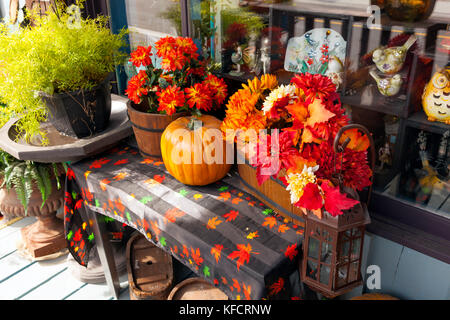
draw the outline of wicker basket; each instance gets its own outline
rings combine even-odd
[[[176,285],[170,293],[167,300],[228,300],[228,296],[223,292],[219,289],[215,287],[205,280],[201,278],[190,278],[183,281]]]

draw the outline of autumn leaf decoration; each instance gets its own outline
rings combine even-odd
[[[216,261],[216,263],[218,263],[220,258],[222,249],[223,249],[223,245],[219,244],[217,244],[211,249],[211,253],[214,257]]]
[[[218,220],[218,216],[214,217],[208,220],[207,225],[207,229],[216,229],[217,226],[223,222],[222,220]]]
[[[236,265],[237,263],[237,270],[239,271],[241,265],[245,263],[247,263],[248,264],[252,253],[253,254],[260,254],[252,251],[252,248],[250,244],[245,245],[243,244],[237,244],[237,250],[232,252],[228,257],[228,258],[233,259],[233,260],[237,258]]]

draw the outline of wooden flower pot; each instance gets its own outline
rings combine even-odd
[[[301,209],[291,204],[290,197],[290,192],[286,188],[281,180],[272,178],[268,179],[261,185],[259,185],[256,176],[256,168],[248,163],[248,158],[238,151],[237,152],[238,164],[237,164],[239,175],[241,179],[241,182],[247,192],[251,193],[254,196],[277,213],[296,224],[304,227],[304,221],[303,219],[304,215]],[[238,162],[245,162],[246,163],[240,163]]]
[[[130,100],[127,102],[128,114],[135,135],[139,150],[142,156],[155,159],[162,159],[160,144],[162,134],[166,127],[173,121],[180,117],[187,115],[189,113],[184,112],[176,113],[172,115],[156,114],[145,112],[145,105],[136,105]]]
[[[40,94],[43,100],[49,109],[50,121],[58,131],[69,136],[80,138],[91,137],[105,130],[108,126],[111,113],[110,75],[104,81],[97,86],[89,90],[82,89],[77,91],[61,93],[50,95],[41,92]]]

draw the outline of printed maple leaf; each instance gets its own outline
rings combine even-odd
[[[214,257],[216,261],[217,264],[220,258],[222,249],[223,249],[223,245],[219,244],[217,244],[211,249],[211,253]]]
[[[237,258],[237,268],[239,272],[240,266],[244,263],[248,263],[252,253],[255,254],[260,254],[256,252],[252,252],[252,248],[250,244],[248,243],[247,245],[241,244],[237,244],[237,248],[238,250],[232,252],[228,257],[228,258],[233,259],[233,260]]]
[[[267,226],[271,229],[275,226],[277,225],[277,221],[275,217],[271,216],[265,218],[263,223],[262,226]]]
[[[152,178],[159,183],[162,183],[164,181],[165,177],[165,175],[156,175]]]
[[[119,198],[118,198],[114,200],[115,207],[121,212],[123,213],[125,209],[125,207],[122,203],[121,199]]]
[[[100,184],[101,189],[104,191],[106,191],[106,185],[112,182],[108,179],[106,178],[102,180],[101,180],[99,184]]]
[[[198,247],[194,252],[194,250],[191,246],[191,256],[198,267],[202,262],[203,264],[203,259],[200,255],[200,251]]]
[[[119,181],[124,179],[127,175],[128,177],[128,173],[124,172],[121,172],[119,173],[113,177],[113,180]]]
[[[154,160],[147,158],[144,159],[144,160],[139,163],[144,164],[151,164],[155,161]]]
[[[207,223],[207,229],[216,229],[217,226],[223,222],[222,220],[218,220],[218,219],[217,215],[216,217],[209,219]]]
[[[70,180],[75,179],[75,174],[73,170],[69,167],[67,170],[66,175],[69,181]]]
[[[203,198],[203,195],[199,194],[196,194],[193,196],[195,200],[198,200]]]
[[[266,209],[262,211],[262,214],[266,216],[274,212],[273,211],[273,210],[269,208],[266,208]]]
[[[77,210],[81,208],[82,206],[82,204],[83,200],[82,199],[78,200],[75,204],[74,209]]]
[[[152,197],[150,196],[144,196],[146,197],[141,198],[140,202],[144,204],[149,203],[147,202],[152,201]]]
[[[219,188],[218,191],[222,192],[227,190],[230,188],[227,186],[223,186]]]
[[[241,286],[240,286],[238,281],[234,278],[232,278],[233,282],[233,287],[237,289],[237,292],[240,292],[241,290]]]
[[[150,225],[156,236],[157,238],[161,232],[161,230],[159,229],[157,221],[150,221]]]
[[[184,216],[186,213],[183,211],[179,209],[174,207],[166,211],[165,216],[165,218],[168,222],[173,223],[175,222],[177,218]]]
[[[203,274],[207,277],[210,277],[210,271],[208,266],[204,266],[203,270]]]
[[[297,254],[298,254],[297,245],[296,243],[292,244],[293,245],[288,246],[284,254],[287,257],[292,261]]]
[[[285,224],[283,224],[279,226],[278,231],[278,232],[283,233],[284,233],[288,230],[291,229]]]
[[[223,284],[226,284],[224,285],[228,284],[228,282],[226,278],[222,276],[221,279]]]
[[[102,158],[100,159],[94,160],[90,166],[89,167],[90,169],[95,168],[97,169],[102,167],[105,164],[109,163],[111,160],[106,158]]]
[[[160,244],[164,247],[167,245],[166,240],[166,238],[165,237],[161,237],[159,243],[160,241]]]
[[[159,166],[164,163],[160,161],[157,161],[155,162],[154,163],[155,166]]]
[[[240,198],[237,197],[235,198],[231,201],[233,205],[234,204],[238,204],[242,201],[244,201]]]
[[[115,165],[119,165],[128,163],[128,159],[122,159],[117,161],[113,164]]]
[[[189,192],[187,190],[183,189],[182,188],[179,192],[180,195],[185,197]]]
[[[230,199],[231,195],[231,193],[229,192],[222,192],[218,198],[220,200],[226,201]]]
[[[256,232],[252,232],[247,235],[247,239],[253,239],[259,237],[258,231],[254,231]]]
[[[78,229],[75,234],[73,238],[73,240],[77,242],[81,240],[82,239],[81,230],[82,229]]]
[[[244,282],[242,285],[244,295],[245,295],[246,300],[252,300],[250,299],[251,291],[251,286],[249,285],[247,286]]]
[[[182,250],[183,253],[186,257],[187,259],[189,256],[189,251],[185,245],[183,245],[183,252]]]
[[[231,210],[231,211],[223,215],[225,216],[222,217],[226,218],[226,220],[227,222],[235,220],[236,218],[239,214],[239,212],[235,210]]]
[[[284,279],[280,277],[277,282],[274,283],[270,286],[270,290],[269,295],[272,296],[278,294],[284,287]]]

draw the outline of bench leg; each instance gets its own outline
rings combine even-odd
[[[93,229],[97,248],[101,264],[104,270],[106,281],[111,292],[114,298],[117,299],[119,298],[120,285],[118,274],[116,268],[112,247],[109,240],[108,233],[105,222],[98,218],[98,214],[96,212],[88,210],[89,211],[89,215],[93,222]]]

